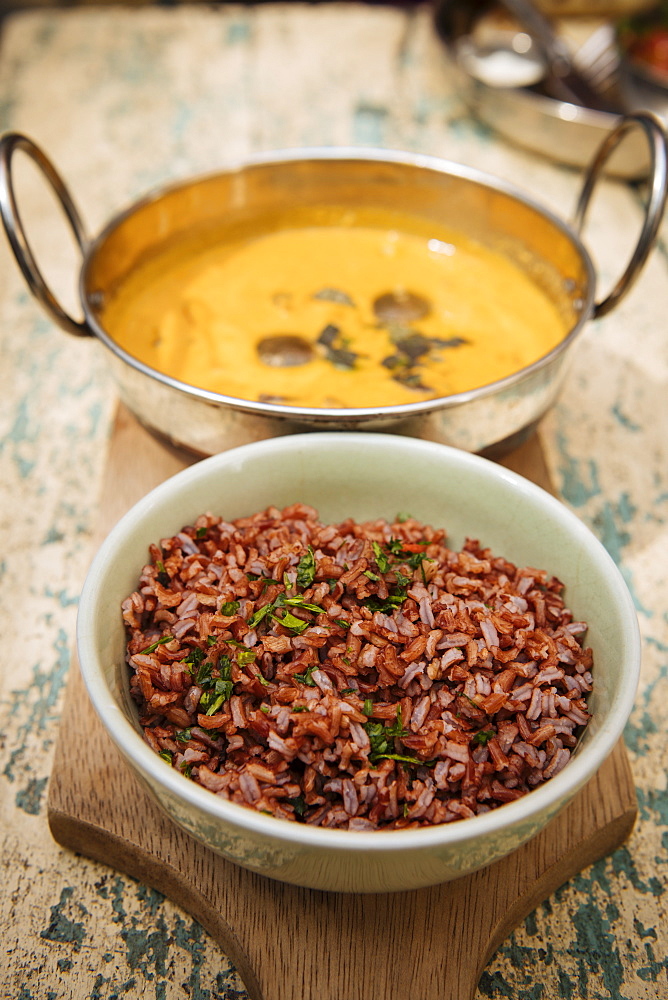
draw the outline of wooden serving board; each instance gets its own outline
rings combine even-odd
[[[423,1000],[472,1000],[482,971],[498,946],[533,908],[584,867],[618,847],[630,833],[636,816],[636,796],[625,750],[621,743],[582,792],[543,832],[512,855],[479,872],[436,887],[411,892],[373,895],[324,893],[290,886],[245,871],[206,849],[171,822],[126,767],[93,712],[75,662],[71,672],[49,791],[48,812],[51,833],[60,844],[111,866],[159,890],[198,919],[235,964],[253,1000],[356,1000],[367,996],[395,1000],[411,995]],[[112,437],[101,504],[100,536],[105,535],[122,513],[155,485],[187,464],[188,459],[158,443],[121,407]],[[503,463],[550,489],[539,440],[536,435]]]

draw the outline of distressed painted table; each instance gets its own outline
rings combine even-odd
[[[48,150],[70,183],[92,232],[125,203],[159,182],[223,166],[250,151],[307,144],[374,144],[444,155],[519,183],[562,216],[569,218],[578,192],[578,175],[508,146],[477,125],[462,106],[427,10],[333,5],[204,8],[98,8],[31,11],[5,19],[0,46],[0,128],[24,130]],[[196,922],[154,891],[107,867],[66,852],[51,840],[46,821],[46,792],[74,635],[77,598],[91,554],[99,492],[116,400],[101,351],[53,329],[30,297],[2,239],[0,243],[0,552],[2,667],[0,675],[0,793],[2,853],[0,900],[0,995],[27,1000],[135,997],[229,1000],[247,996],[235,970]],[[626,738],[638,792],[640,818],[627,844],[568,883],[529,917],[492,959],[479,985],[478,998],[593,1000],[668,997],[668,750],[668,420],[667,251],[662,241],[633,292],[616,312],[589,327],[580,345],[569,384],[540,432],[552,478],[563,500],[597,533],[622,569],[636,602],[643,638],[642,682]],[[587,234],[605,288],[617,277],[640,219],[639,191],[609,180],[598,194]],[[63,225],[37,176],[26,167],[21,196],[37,248],[58,291],[72,304],[76,259]]]

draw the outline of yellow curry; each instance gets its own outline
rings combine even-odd
[[[186,383],[233,397],[304,407],[382,407],[449,395],[494,382],[534,362],[555,347],[566,334],[566,323],[547,294],[513,261],[476,243],[463,234],[435,229],[424,220],[411,220],[389,211],[366,212],[331,209],[325,225],[317,212],[311,225],[286,219],[262,232],[255,230],[209,241],[194,248],[172,247],[138,265],[117,288],[104,307],[103,322],[112,337],[127,352],[153,368]]]

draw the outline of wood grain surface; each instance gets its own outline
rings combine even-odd
[[[538,836],[508,858],[465,878],[429,889],[388,895],[330,894],[292,887],[245,871],[209,851],[175,826],[127,769],[94,714],[76,666],[71,672],[49,790],[48,814],[51,831],[59,843],[151,885],[187,910],[205,927],[235,963],[253,1000],[347,1000],[372,994],[380,1000],[398,1000],[410,994],[424,1000],[471,1000],[486,962],[504,939],[537,905],[582,868],[617,848],[630,833],[636,816],[636,797],[625,751],[621,743],[578,797]],[[108,458],[99,529],[100,538],[135,500],[190,461],[149,436],[122,407],[115,422]],[[539,438],[535,436],[502,463],[550,488]]]

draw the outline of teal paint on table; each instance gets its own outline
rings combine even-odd
[[[383,147],[386,143],[386,132],[389,113],[387,108],[380,106],[374,106],[367,104],[359,104],[354,110],[353,133],[353,140],[355,144],[372,147]]]
[[[49,940],[72,944],[75,951],[80,951],[86,932],[83,922],[74,920],[67,916],[64,911],[74,894],[74,889],[70,886],[65,886],[61,892],[59,902],[51,907],[51,916],[48,926],[39,933],[41,937]],[[79,904],[81,915],[87,915],[86,908]]]
[[[33,815],[37,815],[41,812],[43,797],[48,779],[46,776],[42,778],[31,778],[25,788],[17,792],[15,798],[16,805],[25,812]]]
[[[559,449],[560,463],[558,471],[560,476],[559,491],[564,500],[573,508],[583,507],[591,498],[601,494],[601,488],[598,478],[596,461],[592,458],[588,458],[584,464],[577,458],[568,453],[568,441],[563,434],[558,434],[556,440]]]
[[[621,410],[620,404],[615,404],[611,411],[616,420],[625,428],[634,432],[642,432],[642,426],[634,421],[631,416]]]
[[[7,715],[11,720],[23,716],[25,721],[13,729],[18,744],[12,751],[2,773],[11,781],[16,780],[19,775],[32,767],[29,760],[31,738],[44,733],[50,733],[60,696],[66,683],[70,664],[70,646],[69,637],[61,628],[57,634],[54,648],[55,662],[51,669],[44,670],[39,663],[33,667],[29,685],[11,692]],[[42,742],[52,744],[51,736],[47,736]]]

